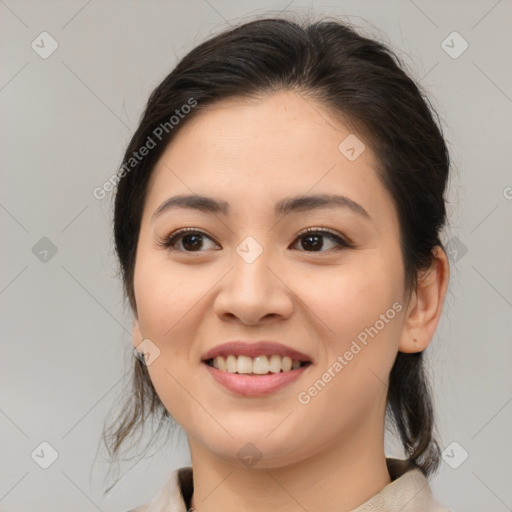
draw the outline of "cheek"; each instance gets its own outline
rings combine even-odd
[[[401,288],[390,282],[389,274],[367,272],[361,273],[352,272],[324,281],[321,292],[312,293],[306,286],[303,293],[308,294],[305,303],[313,305],[315,316],[320,318],[315,333],[319,338],[318,344],[322,346],[318,366],[302,389],[299,401],[305,412],[330,419],[316,426],[317,435],[321,438],[329,438],[342,430],[346,432],[357,430],[367,419],[368,415],[375,414],[375,421],[380,421],[378,416],[381,412],[377,404],[385,404],[388,379],[398,349],[399,335],[402,329],[404,307],[400,302]]]
[[[355,399],[367,404],[387,380],[397,352],[405,308],[401,302],[403,273],[400,260],[391,254],[376,253],[358,254],[345,265],[330,270],[323,277],[300,282],[300,290],[296,290],[313,314],[317,327],[316,333],[323,348],[315,378],[329,382],[330,393],[324,395],[325,407],[328,407],[327,395],[332,393],[350,404]],[[330,370],[336,379],[324,374]]]
[[[169,262],[165,261],[154,262],[148,261],[138,267],[135,272],[134,285],[139,319],[142,327],[144,336],[161,340],[172,341],[174,332],[182,327],[184,319],[201,305],[201,301],[205,296],[210,285],[209,280],[205,278],[204,272],[198,279],[198,267],[189,269],[183,267],[178,271],[173,269]]]
[[[181,266],[179,270],[164,258],[145,259],[141,257],[135,271],[134,284],[138,315],[142,336],[151,340],[159,349],[159,356],[147,367],[150,378],[158,396],[171,415],[181,424],[186,424],[190,417],[196,417],[204,412],[191,398],[187,392],[191,386],[191,379],[198,363],[199,354],[196,349],[191,350],[190,341],[197,338],[203,306],[206,302],[208,292],[218,279],[218,274],[208,275],[197,266]]]
[[[296,284],[294,292],[324,325],[326,331],[330,332],[330,338],[336,338],[342,344],[360,331],[379,320],[381,314],[385,314],[397,301],[401,301],[403,292],[403,275],[400,261],[380,254],[356,254],[341,265],[318,272],[311,272],[307,278],[298,276],[293,280]]]

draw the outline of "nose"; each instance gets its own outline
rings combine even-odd
[[[256,325],[289,318],[293,310],[293,293],[290,288],[281,266],[271,261],[267,256],[267,252],[263,251],[254,261],[247,259],[237,253],[233,255],[232,268],[220,282],[220,290],[215,299],[214,310],[218,317],[225,321],[236,321],[248,325]]]

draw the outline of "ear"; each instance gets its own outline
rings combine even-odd
[[[404,353],[420,352],[426,349],[433,337],[441,316],[444,301],[449,281],[449,263],[445,252],[439,245],[433,249],[434,257],[431,267],[418,276],[418,284],[411,297],[404,321],[404,327],[400,338],[398,350]]]

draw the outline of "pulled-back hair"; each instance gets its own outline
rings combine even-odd
[[[140,122],[126,150],[115,197],[114,216],[114,238],[126,298],[135,313],[134,278],[135,256],[148,182],[157,161],[178,131],[204,108],[224,99],[258,97],[280,91],[293,90],[322,104],[330,114],[337,116],[365,141],[375,154],[379,168],[375,170],[391,195],[398,212],[406,291],[410,293],[415,289],[419,272],[432,266],[434,247],[443,247],[439,237],[446,216],[444,195],[449,171],[449,156],[438,118],[427,97],[405,71],[400,59],[384,44],[362,36],[344,22],[331,19],[309,23],[270,18],[263,18],[238,25],[210,38],[190,51],[152,92]],[[395,427],[411,465],[417,467],[427,476],[436,471],[440,461],[440,449],[436,439],[432,397],[424,366],[424,352],[404,353],[398,352],[389,377],[386,415]],[[161,424],[172,420],[156,393],[144,362],[134,357],[133,389],[121,414],[102,434],[112,456],[117,457],[124,442],[151,416],[159,415]],[[148,137],[159,142],[142,159],[130,160],[148,141]],[[176,124],[170,119],[180,112],[186,112]]]

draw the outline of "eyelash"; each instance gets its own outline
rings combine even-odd
[[[338,252],[355,246],[350,242],[329,229],[321,227],[317,227],[315,228],[308,228],[298,233],[293,245],[295,245],[295,242],[306,235],[311,234],[319,234],[327,237],[339,245],[338,247],[332,248],[325,251],[307,251],[303,250],[298,252],[309,252],[313,253],[320,252]],[[174,246],[181,237],[186,234],[198,234],[203,235],[213,240],[211,237],[201,230],[194,228],[183,228],[166,237],[163,241],[157,242],[159,246],[165,247],[170,250],[179,250],[174,248]],[[191,254],[198,253],[205,251],[180,251],[182,252]]]

